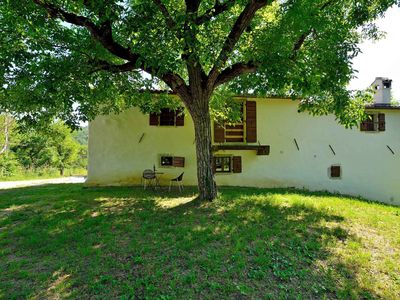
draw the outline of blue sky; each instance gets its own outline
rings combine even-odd
[[[355,69],[359,71],[356,75],[357,77],[350,82],[349,89],[363,89],[369,86],[376,77],[388,77],[393,80],[392,85],[392,94],[396,100],[400,100],[400,7],[393,7],[387,11],[384,17],[376,21],[379,28],[386,33],[386,37],[376,42],[366,41],[360,45],[362,52],[353,61]]]

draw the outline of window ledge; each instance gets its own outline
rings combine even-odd
[[[214,152],[220,150],[255,150],[257,153],[257,155],[269,155],[270,153],[270,146],[268,145],[228,145],[223,144],[219,145],[214,145],[213,144],[212,149]]]

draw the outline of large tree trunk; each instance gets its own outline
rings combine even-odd
[[[212,155],[211,122],[209,111],[208,100],[204,99],[201,101],[196,101],[196,107],[190,109],[194,124],[196,148],[197,168],[197,173],[199,194],[199,198],[203,200],[207,200],[211,201],[217,197],[217,189],[212,166],[213,157]]]

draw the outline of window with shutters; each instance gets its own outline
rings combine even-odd
[[[179,157],[171,155],[161,155],[160,158],[160,166],[163,167],[184,167],[185,163],[185,158],[183,157]]]
[[[246,101],[242,103],[241,110],[242,117],[240,122],[234,123],[234,124],[227,122],[220,124],[216,122],[214,124],[214,142],[217,143],[245,143],[243,142],[253,143],[257,142],[256,115],[256,101]]]
[[[174,126],[175,124],[176,113],[174,110],[166,109],[162,109],[160,114],[159,117],[160,122],[159,125],[162,126]]]
[[[173,156],[161,156],[160,165],[163,167],[168,166],[172,166],[173,164]]]
[[[243,121],[242,123],[228,124],[225,125],[225,142],[240,142],[240,143],[244,142],[244,126]]]
[[[171,110],[167,108],[161,109],[161,113],[151,113],[149,117],[149,125],[152,126],[184,126],[184,117],[183,108],[182,108],[175,110]]]
[[[216,173],[231,173],[232,169],[232,157],[230,156],[221,156],[217,157],[214,157],[214,169]]]
[[[225,142],[244,142],[244,126],[243,122],[244,118],[243,114],[244,112],[244,106],[242,102],[240,108],[240,113],[241,117],[239,122],[233,124],[227,123],[225,123]]]
[[[226,173],[224,174],[233,173],[241,173],[242,171],[242,166],[241,157],[239,156],[231,156],[226,155],[224,156],[214,156],[213,161],[213,168],[215,173]]]
[[[376,132],[385,131],[385,114],[379,113],[371,114],[373,113],[369,113],[368,112],[367,117],[364,121],[361,122],[360,127],[360,131],[369,132]]]

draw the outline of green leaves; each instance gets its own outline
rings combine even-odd
[[[230,122],[232,123],[239,122],[243,116],[243,108],[242,106],[243,102],[234,98],[235,95],[228,90],[223,88],[219,88],[214,94],[210,102],[211,114],[212,118],[221,124],[223,124],[226,122]]]
[[[55,117],[62,119],[72,126],[103,113],[118,112],[132,106],[139,106],[143,111],[156,110],[164,102],[141,96],[143,90],[162,89],[185,85],[190,92],[196,84],[202,89],[214,87],[206,84],[210,70],[214,67],[229,34],[248,1],[201,1],[198,11],[187,14],[184,0],[145,1],[129,0],[51,1],[52,9],[46,9],[45,2],[29,0],[14,1],[0,0],[0,109],[13,111],[15,117],[30,124],[46,124]],[[234,75],[223,87],[223,94],[241,94],[251,92],[260,95],[282,95],[305,100],[301,107],[315,113],[335,113],[339,121],[347,125],[355,122],[346,119],[344,113],[348,113],[348,109],[363,106],[349,101],[353,95],[346,91],[346,86],[353,75],[352,59],[360,52],[356,44],[363,38],[380,38],[379,30],[370,23],[398,0],[338,1],[314,0],[273,1],[257,12],[219,70],[220,73],[234,64],[251,62],[258,67],[255,73],[237,77],[240,73]],[[103,70],[105,65],[119,66],[130,62],[116,54],[115,47],[131,52],[135,69],[118,73],[119,69],[110,67],[107,71]],[[101,32],[94,32],[92,27],[82,24],[78,26],[68,23],[68,18],[55,12],[55,8],[77,18],[83,18],[99,28]],[[189,69],[198,70],[202,73],[202,82],[191,79]],[[222,111],[214,115],[227,113]]]
[[[81,156],[84,150],[74,139],[69,128],[60,122],[57,122],[45,129],[39,130],[34,130],[30,129],[20,132],[19,137],[19,142],[13,145],[11,149],[23,167],[27,169],[36,169],[46,167],[54,167],[61,171],[65,169],[81,163],[82,157],[80,160],[78,155]]]

